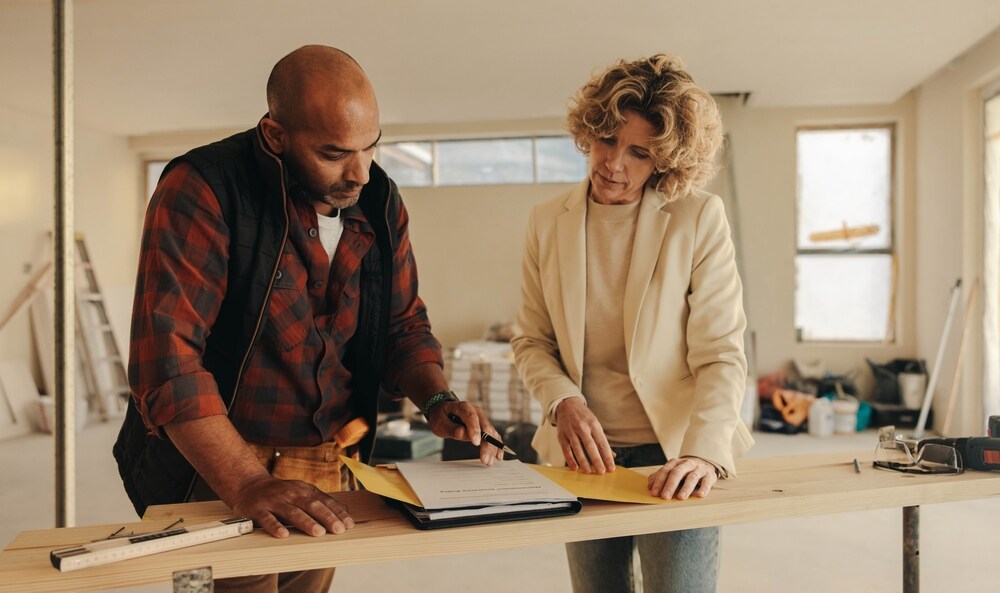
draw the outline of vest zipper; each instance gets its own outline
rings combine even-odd
[[[285,183],[285,172],[282,162],[266,147],[259,135],[260,133],[258,129],[258,140],[262,145],[265,153],[277,163],[279,170],[279,180],[281,185],[282,201],[282,209],[284,216],[284,226],[282,240],[279,247],[278,253],[265,294],[264,305],[259,312],[257,321],[254,330],[242,359],[239,370],[235,378],[232,396],[227,406],[227,418],[235,403],[241,381],[257,338],[260,332],[261,325],[269,302],[278,270],[280,266],[281,256],[287,241],[289,229],[289,220],[287,208],[287,195]],[[193,476],[187,490],[184,501],[190,501],[197,481],[200,476],[196,471]]]
[[[285,180],[285,171],[282,161],[270,151],[262,139],[258,130],[258,141],[266,154],[275,161],[279,170],[279,181],[281,186],[282,202],[282,210],[284,217],[284,223],[283,234],[278,253],[265,294],[264,305],[259,312],[255,328],[243,357],[238,373],[235,379],[232,396],[227,412],[227,416],[236,400],[240,384],[261,327],[264,316],[270,300],[277,272],[280,266],[281,255],[287,242],[289,227],[289,218],[287,208],[287,196]]]

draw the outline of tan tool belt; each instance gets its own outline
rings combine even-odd
[[[299,480],[312,484],[324,492],[332,492],[357,489],[357,485],[351,474],[342,467],[341,455],[357,459],[359,454],[356,446],[368,432],[367,422],[362,418],[356,418],[343,426],[335,435],[333,441],[314,446],[273,446],[248,443],[250,448],[273,477],[288,480]]]

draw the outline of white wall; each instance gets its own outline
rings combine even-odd
[[[53,180],[52,127],[51,118],[12,110],[0,106],[0,118],[4,123],[4,133],[0,135],[0,269],[7,281],[0,283],[0,310],[5,312],[28,282],[37,265],[47,257],[51,250],[47,233],[52,227],[54,185]],[[0,333],[0,358],[32,361],[32,350],[27,310],[23,309]]]
[[[418,264],[421,294],[427,305],[434,333],[444,346],[453,346],[463,340],[482,339],[491,323],[514,320],[520,299],[521,265],[522,247],[529,213],[534,204],[568,190],[573,185],[561,184],[428,188],[404,188],[403,197],[411,216],[411,236]]]
[[[999,29],[923,83],[917,90],[917,161],[916,194],[918,243],[916,257],[919,262],[916,279],[918,331],[917,350],[920,356],[933,360],[943,331],[948,305],[948,290],[957,278],[963,278],[962,300],[954,321],[935,396],[936,426],[941,425],[954,378],[965,306],[974,277],[982,274],[982,227],[983,197],[981,88],[1000,80],[1000,31]],[[957,434],[981,434],[984,426],[981,410],[981,308],[976,308],[964,357],[960,391],[956,399],[952,433]]]
[[[125,138],[110,136],[78,124],[75,141],[75,230],[84,234],[101,287],[108,299],[112,321],[121,346],[123,336],[127,335],[132,283],[137,259],[138,221],[141,196],[138,161],[129,149]],[[0,106],[0,118],[5,122],[5,133],[0,136],[0,233],[0,269],[9,281],[0,284],[0,310],[5,310],[23,288],[38,264],[51,258],[50,233],[53,223],[53,126],[49,116],[14,111]],[[0,357],[34,361],[34,356],[28,314],[25,308],[0,333]]]

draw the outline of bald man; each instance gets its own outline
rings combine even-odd
[[[375,90],[360,66],[346,53],[326,46],[305,46],[276,63],[266,85],[268,111],[255,128],[192,151],[168,163],[147,210],[143,234],[132,322],[129,370],[133,399],[114,450],[125,487],[140,516],[148,505],[220,498],[238,515],[247,517],[276,538],[288,537],[288,525],[313,536],[342,533],[355,525],[346,508],[331,494],[349,486],[338,456],[370,457],[380,392],[411,399],[424,413],[434,434],[478,444],[482,463],[489,465],[502,453],[479,438],[482,431],[498,436],[481,409],[455,398],[442,374],[442,357],[417,290],[416,268],[408,236],[408,215],[394,183],[372,159],[381,133]],[[332,569],[218,581],[216,591],[327,591],[334,575]],[[447,415],[456,414],[465,426],[450,421]]]

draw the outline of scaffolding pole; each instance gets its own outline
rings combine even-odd
[[[55,362],[55,527],[74,526],[76,521],[75,460],[76,415],[75,410],[75,328],[74,271],[75,265],[73,199],[73,126],[73,0],[53,0],[53,61],[55,176],[53,246],[55,269],[55,326],[54,330]]]

